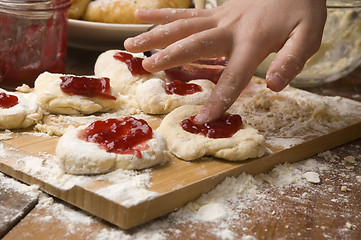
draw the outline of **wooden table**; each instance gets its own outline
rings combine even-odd
[[[263,193],[267,197],[256,201],[249,207],[238,211],[240,217],[229,221],[224,228],[228,230],[233,234],[224,236],[230,236],[236,239],[253,236],[257,239],[361,239],[361,139],[336,148],[329,151],[327,157],[319,155],[314,157],[317,161],[326,163],[331,167],[322,177],[321,183],[312,185],[312,188],[301,186],[290,186],[282,189],[278,188],[272,188]],[[46,208],[41,204],[36,204],[37,200],[17,191],[6,188],[5,177],[0,179],[0,236],[7,240],[16,239],[99,239],[102,235],[104,239],[134,239],[148,232],[152,237],[158,231],[162,233],[158,237],[164,236],[168,239],[221,239],[212,229],[219,227],[216,223],[208,222],[197,222],[177,221],[166,216],[129,231],[123,231],[101,220],[89,217],[86,213],[72,207],[55,199],[50,208]],[[321,95],[344,96],[361,102],[361,67],[348,76],[338,81],[307,90]],[[69,49],[67,71],[68,73],[89,75],[93,74],[93,67],[99,52],[91,52],[74,49]],[[67,212],[69,217],[65,219],[58,216],[60,212]],[[355,161],[345,162],[345,156],[354,157]]]

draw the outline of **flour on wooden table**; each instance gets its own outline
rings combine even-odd
[[[302,175],[306,172],[311,171],[323,171],[328,169],[327,165],[321,164],[311,158],[309,160],[294,164],[285,164],[277,166],[270,173],[253,176],[244,173],[237,177],[228,177],[213,190],[208,193],[203,195],[198,199],[175,212],[170,214],[167,218],[156,220],[137,228],[131,233],[114,228],[104,228],[98,232],[91,233],[92,239],[167,239],[167,232],[177,233],[177,229],[171,226],[176,222],[216,222],[218,227],[211,230],[214,235],[221,239],[235,239],[235,234],[227,227],[230,221],[238,218],[239,210],[247,208],[249,203],[266,197],[263,191],[271,186],[279,188],[292,185],[306,186],[309,184]],[[41,201],[42,207],[47,207],[54,212],[51,216],[58,218],[69,227],[70,232],[75,232],[73,224],[81,223],[82,226],[90,225],[95,219],[85,214],[80,214],[61,204],[55,203],[51,201]],[[241,239],[256,239],[251,236],[245,236]],[[44,224],[48,218],[43,218]]]
[[[315,172],[307,172],[302,175],[308,182],[315,183],[320,183],[320,181],[319,174]]]
[[[67,205],[54,202],[52,198],[46,197],[41,197],[38,206],[40,208],[47,209],[48,215],[37,219],[43,222],[45,227],[47,222],[54,218],[60,221],[62,226],[66,226],[69,235],[75,234],[85,233],[88,239],[110,240],[111,239],[145,239],[164,240],[169,239],[169,236],[181,236],[182,230],[178,228],[179,224],[184,224],[192,229],[192,223],[214,223],[213,227],[209,229],[209,233],[218,239],[227,240],[239,239],[246,240],[256,240],[256,236],[246,235],[241,236],[232,229],[231,221],[245,221],[247,216],[241,213],[255,205],[261,205],[274,200],[268,193],[271,188],[284,195],[286,190],[292,187],[293,189],[301,188],[307,190],[296,199],[302,205],[302,201],[306,201],[307,196],[314,191],[314,184],[309,181],[305,178],[305,174],[309,173],[316,174],[320,178],[321,182],[326,181],[324,174],[333,171],[328,161],[332,160],[343,166],[339,160],[344,158],[327,151],[318,155],[327,161],[324,164],[311,158],[298,163],[279,165],[272,169],[269,173],[252,176],[244,173],[236,177],[228,177],[213,190],[165,217],[151,221],[150,223],[144,224],[130,231],[124,231],[109,225],[104,225],[100,228],[91,228],[95,224],[99,223],[98,219],[85,213],[75,210]],[[335,199],[330,199],[331,202],[336,201],[347,204],[347,197],[339,194],[342,192],[330,186],[329,192],[335,192]],[[340,231],[353,231],[356,227],[351,218]],[[128,177],[121,176],[117,173],[108,174],[109,179],[116,179],[120,180]],[[270,206],[260,206],[271,215],[274,216],[278,213],[270,211]],[[353,160],[345,161],[345,166],[357,164],[360,159],[355,159],[355,163]],[[327,231],[326,226],[320,226],[321,231]],[[197,239],[197,233],[194,231],[193,238]],[[347,179],[345,175],[345,184],[347,184],[346,180],[351,180],[355,178]],[[139,177],[138,181],[142,182],[143,177]],[[129,175],[136,174],[130,170]],[[322,194],[322,192],[315,192],[315,194]],[[243,230],[247,230],[246,226]]]
[[[361,103],[340,97],[332,97],[320,96],[304,91],[290,87],[285,88],[282,92],[274,92],[266,88],[264,83],[260,83],[251,85],[242,93],[241,98],[232,105],[229,111],[240,114],[245,121],[253,127],[259,130],[261,134],[265,136],[267,143],[277,147],[289,148],[304,142],[306,138],[318,137],[358,122],[361,117]]]
[[[104,197],[114,201],[124,201],[124,205],[131,206],[153,198],[159,195],[158,193],[147,190],[151,185],[150,183],[151,177],[151,170],[135,171],[118,169],[107,174],[96,175],[92,176],[66,174],[61,167],[56,156],[43,153],[40,153],[39,156],[25,155],[22,154],[16,150],[10,151],[11,149],[4,146],[4,144],[0,142],[0,157],[5,158],[11,157],[16,159],[15,168],[16,170],[20,170],[38,179],[56,187],[62,190],[69,190],[74,186],[96,181],[107,181],[113,184],[108,187],[99,189],[96,193]]]
[[[0,173],[0,182],[1,186],[0,201],[0,229],[2,232],[6,230],[6,226],[11,226],[17,218],[24,215],[27,207],[30,206],[27,204],[34,203],[34,204],[40,192],[38,189],[38,186],[34,185],[29,186],[21,183]],[[22,197],[19,199],[13,199],[16,192],[20,194],[15,196]],[[17,203],[12,205],[11,202]]]
[[[108,199],[115,201],[120,201],[123,206],[129,207],[137,204],[143,201],[149,200],[158,196],[158,193],[147,190],[147,188],[151,186],[150,183],[151,177],[150,170],[143,171],[143,174],[139,174],[134,171],[126,171],[118,171],[117,174],[112,173],[111,175],[116,176],[117,179],[115,183],[107,187],[101,188],[95,192]]]
[[[5,176],[4,174],[0,173],[0,181],[2,188],[6,189],[10,189],[13,191],[14,191],[25,194],[30,197],[33,198],[37,198],[40,192],[39,187],[36,185],[30,185],[23,184],[11,178]]]

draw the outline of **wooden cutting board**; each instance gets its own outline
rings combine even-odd
[[[354,119],[348,125],[339,129],[332,129],[327,133],[319,136],[306,139],[301,143],[288,148],[278,147],[267,141],[268,152],[261,158],[235,163],[209,157],[205,157],[193,162],[185,162],[174,157],[167,164],[153,168],[150,190],[160,194],[156,197],[127,207],[123,205],[121,201],[112,201],[96,193],[96,190],[109,185],[110,183],[96,180],[75,186],[64,190],[45,181],[36,175],[23,171],[18,166],[18,159],[23,156],[36,155],[41,152],[44,158],[44,153],[55,155],[55,149],[58,139],[57,137],[50,137],[31,134],[13,134],[13,138],[2,142],[11,149],[6,157],[0,160],[0,170],[5,173],[28,184],[36,184],[44,191],[52,195],[84,210],[98,217],[114,224],[124,229],[128,229],[170,212],[182,206],[209,191],[228,176],[236,176],[243,172],[251,174],[256,174],[269,171],[275,165],[287,162],[296,162],[326,150],[361,137],[361,117]]]

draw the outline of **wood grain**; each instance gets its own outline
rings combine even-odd
[[[0,239],[14,226],[34,207],[37,202],[37,197],[32,197],[26,194],[11,188],[7,187],[0,179]]]
[[[43,190],[56,197],[74,205],[100,218],[108,221],[124,229],[128,229],[170,212],[197,198],[202,194],[207,192],[228,176],[236,176],[243,172],[251,174],[256,174],[269,171],[274,166],[281,163],[298,161],[360,137],[361,133],[361,121],[346,128],[338,130],[287,149],[269,154],[261,158],[235,163],[228,162],[211,158],[204,158],[191,163],[182,161],[174,157],[166,165],[154,168],[152,176],[152,186],[150,190],[160,193],[159,197],[130,207],[124,207],[121,202],[113,202],[95,193],[94,186],[97,182],[81,186],[75,186],[68,190],[60,189],[35,176],[16,170],[16,159],[19,153],[26,155],[33,155],[39,152],[44,152],[55,155],[55,149],[58,137],[41,137],[33,135],[21,135],[6,141],[8,145],[21,151],[16,151],[16,156],[1,160],[0,165],[1,171],[29,184],[38,184]]]

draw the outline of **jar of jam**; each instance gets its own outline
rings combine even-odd
[[[35,80],[39,74],[45,71],[56,73],[60,73],[65,71],[65,65],[67,46],[67,41],[68,11],[71,4],[69,0],[0,0],[0,22],[1,26],[0,41],[0,87],[7,89],[14,89],[18,86],[26,84],[33,88]]]

